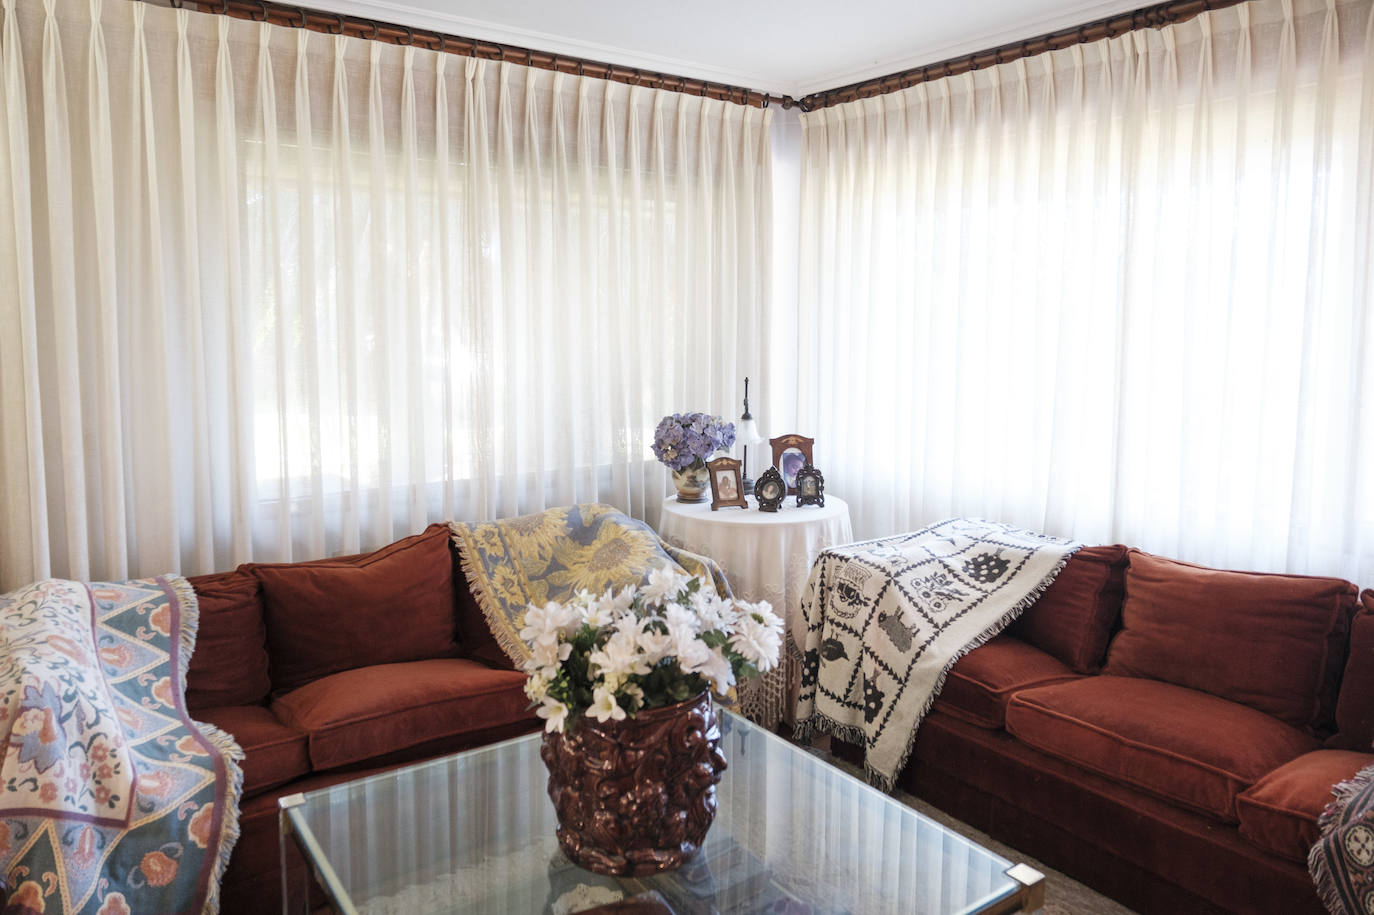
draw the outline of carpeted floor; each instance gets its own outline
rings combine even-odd
[[[1046,875],[1046,905],[1040,911],[1046,915],[1134,915],[1134,911],[1102,895],[1021,851],[1010,847],[942,812],[925,801],[899,789],[893,796],[910,807],[1001,856],[1018,863],[1025,863]],[[824,750],[809,746],[808,750],[848,773],[862,779],[862,770]]]

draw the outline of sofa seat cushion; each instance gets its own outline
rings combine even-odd
[[[1151,678],[1206,692],[1248,706],[1305,730],[1328,730],[1334,716],[1339,679],[1345,662],[1345,649],[1358,591],[1350,582],[1335,578],[1215,570],[1131,550],[1126,577],[1121,630],[1112,641],[1104,672],[1110,675]]]
[[[1127,554],[1124,545],[1084,547],[1076,552],[1042,595],[1011,627],[1012,634],[1054,656],[1079,673],[1092,674],[1100,669],[1121,610]]]
[[[1325,749],[1302,755],[1269,773],[1236,798],[1240,834],[1260,847],[1300,863],[1305,863],[1310,849],[1319,837],[1318,820],[1326,805],[1332,801],[1334,786],[1355,776],[1359,770],[1374,763],[1374,754],[1350,751]]]
[[[1194,690],[1156,681],[1106,675],[1023,690],[1011,697],[1006,714],[1006,729],[1024,743],[1047,754],[1230,824],[1236,822],[1235,796],[1278,766],[1320,746],[1315,738],[1298,729],[1248,707]]]
[[[309,734],[310,761],[317,772],[385,757],[416,746],[459,734],[475,734],[535,716],[523,691],[526,676],[521,672],[493,669],[470,659],[450,658],[371,666],[342,672],[318,680],[275,699],[271,708],[283,721]]]
[[[242,798],[249,798],[309,774],[311,770],[306,734],[283,723],[265,706],[233,706],[204,709],[194,713],[195,719],[215,726],[232,735],[246,754],[242,764],[244,778]]]
[[[188,581],[197,594],[198,618],[196,645],[189,664],[186,681],[186,705],[191,710],[263,703],[271,689],[263,605],[259,580],[246,569],[231,572],[191,577]]]
[[[262,583],[273,689],[279,694],[340,671],[380,664],[448,657],[457,654],[453,566],[447,524],[432,524],[425,531],[363,556],[301,563],[259,564],[249,567]]]
[[[951,668],[939,695],[937,707],[970,723],[993,730],[1003,728],[1007,703],[1013,693],[1023,688],[1077,678],[1077,674],[1055,657],[1010,635],[1002,635],[968,653]]]

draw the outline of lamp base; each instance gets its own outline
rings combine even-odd
[[[743,492],[746,496],[752,496],[754,491],[755,480],[747,475],[742,477],[741,484]]]

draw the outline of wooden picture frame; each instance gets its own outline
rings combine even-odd
[[[715,511],[722,507],[736,507],[747,508],[746,496],[742,481],[742,461],[728,457],[721,457],[706,463],[712,496],[711,510]]]
[[[787,495],[795,495],[797,491],[796,486],[796,472],[806,465],[813,463],[813,449],[814,439],[797,434],[787,434],[769,439],[772,450],[773,466],[778,469],[784,480]]]

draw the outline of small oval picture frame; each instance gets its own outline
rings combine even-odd
[[[824,479],[822,473],[810,463],[806,463],[796,474],[796,488],[797,506],[812,505],[823,507],[825,503],[824,490]]]
[[[706,463],[712,495],[711,510],[715,511],[722,507],[736,507],[747,508],[746,496],[741,477],[742,461],[728,457],[721,457]]]
[[[754,487],[754,494],[760,510],[767,512],[778,512],[786,495],[786,485],[780,472],[776,467],[769,467],[761,474]]]

